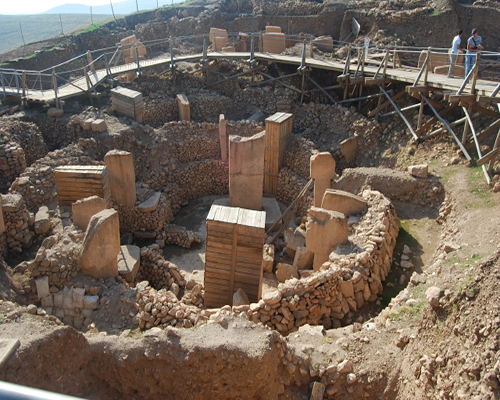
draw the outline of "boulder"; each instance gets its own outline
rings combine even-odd
[[[343,214],[347,217],[365,212],[367,209],[367,204],[365,200],[359,196],[353,194],[345,191],[333,189],[327,189],[325,193],[323,198],[321,207],[328,210],[335,211]]]
[[[96,119],[98,120],[94,120],[91,124],[91,129],[94,133],[95,132],[101,133],[106,131],[107,129],[107,125],[105,121],[106,120],[100,119]]]
[[[421,164],[419,165],[413,165],[408,167],[408,171],[411,175],[416,177],[419,178],[427,178],[428,174],[428,165],[426,164]]]
[[[38,298],[41,299],[50,295],[49,284],[48,277],[46,276],[47,277],[40,278],[35,281],[37,292]]]
[[[299,246],[296,250],[293,265],[297,267],[299,270],[303,270],[312,269],[313,267],[314,254],[310,251],[304,246]]]
[[[243,289],[239,288],[238,288],[236,292],[233,295],[233,302],[232,306],[234,306],[249,305],[250,303],[248,297]]]
[[[52,117],[60,118],[61,117],[65,114],[64,113],[63,109],[59,109],[54,107],[50,107],[47,112],[47,116]]]
[[[113,209],[106,209],[94,215],[91,219],[88,226],[78,260],[78,265],[82,273],[87,274],[96,278],[105,278],[118,275],[117,257],[120,250],[119,221],[118,212]]]
[[[298,270],[296,266],[284,263],[279,263],[277,266],[276,274],[276,278],[277,278],[279,282],[284,282],[289,279],[295,278],[299,278],[298,274]]]
[[[439,301],[443,294],[444,293],[442,289],[438,287],[433,286],[433,287],[428,288],[425,294],[426,298],[430,305],[434,308],[438,308],[439,306]]]
[[[284,237],[286,248],[287,255],[293,259],[295,256],[296,251],[298,247],[302,247],[305,246],[305,238],[301,235],[297,235],[290,229],[292,228],[289,228],[284,231]]]
[[[91,196],[84,199],[78,201],[72,204],[73,220],[74,225],[75,225],[83,231],[86,231],[89,222],[92,216],[107,208],[106,201],[102,198],[98,196]]]
[[[157,207],[160,199],[161,193],[162,192],[156,192],[138,206],[138,208],[140,211],[145,213],[154,211]]]
[[[140,249],[138,246],[130,245],[124,245],[120,247],[120,251],[117,258],[118,270],[119,275],[129,283],[133,283],[139,269],[140,265]]]

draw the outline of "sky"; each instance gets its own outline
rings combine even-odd
[[[109,0],[22,0],[14,1],[0,0],[3,3],[0,9],[0,14],[6,15],[25,14],[34,14],[44,12],[57,6],[65,4],[82,4],[90,6],[95,6],[109,4]],[[124,0],[112,0],[113,5],[114,4]]]

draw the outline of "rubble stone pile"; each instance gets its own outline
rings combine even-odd
[[[165,224],[164,229],[160,235],[160,237],[164,242],[166,244],[170,244],[179,246],[185,248],[190,248],[193,243],[200,243],[201,241],[197,234],[195,232],[188,230],[184,227],[173,224]]]
[[[9,194],[5,195],[2,195],[2,201],[3,215],[5,226],[6,237],[8,249],[10,253],[22,253],[24,248],[25,249],[31,246],[33,238],[33,233],[31,228],[34,223],[34,216],[27,210],[25,202],[20,194]]]
[[[29,167],[15,180],[10,189],[10,193],[17,193],[23,196],[23,197],[29,210],[33,210],[44,204],[48,203],[54,199],[55,184],[54,175],[52,168],[41,164],[35,163],[33,166]]]
[[[204,160],[191,162],[184,170],[173,177],[174,181],[178,186],[180,195],[184,201],[194,199],[208,195],[221,195],[229,193],[229,171],[228,164],[218,160]]]
[[[158,204],[154,210],[145,212],[138,207],[131,207],[118,205],[114,207],[119,212],[120,228],[121,233],[140,231],[154,231],[155,237],[163,230],[165,223],[169,223],[173,221],[173,214],[169,202],[164,195],[160,195],[160,198]]]
[[[297,197],[309,180],[292,171],[290,168],[282,167],[278,175],[277,186],[277,199],[284,204],[291,204]],[[308,195],[303,197],[303,199],[299,202],[299,206],[297,212],[299,215],[304,216],[307,212],[308,208],[312,206],[313,202],[313,191],[311,188]]]
[[[10,187],[12,183],[26,168],[26,160],[24,151],[20,144],[13,141],[6,141],[0,144],[0,169],[2,172],[0,179],[0,190],[4,191]]]
[[[265,294],[259,302],[251,304],[248,314],[252,321],[262,323],[285,334],[307,323],[313,325],[321,323],[327,328],[341,326],[340,320],[349,315],[354,316],[354,313],[366,303],[376,301],[378,295],[382,293],[382,283],[391,267],[392,255],[400,225],[394,208],[389,200],[378,191],[365,190],[362,197],[369,205],[368,212],[353,226],[349,240],[350,253],[338,248],[330,254],[329,261],[324,263],[320,270],[306,278],[300,279],[293,278],[278,286],[278,290]]]
[[[144,124],[148,124],[156,128],[160,127],[167,122],[177,120],[179,119],[178,114],[178,108],[177,103],[175,98],[158,98],[155,94],[152,98],[150,94],[146,99],[144,110],[143,121]]]

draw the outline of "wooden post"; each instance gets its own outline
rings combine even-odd
[[[422,123],[423,113],[425,103],[422,97],[419,110],[419,114],[417,126],[417,130],[420,129]]]
[[[53,67],[52,74],[52,78],[54,91],[55,95],[56,103],[56,108],[59,108],[58,92],[57,81],[55,70]]]
[[[312,34],[310,37],[310,58],[314,58],[313,49],[313,43]]]
[[[480,57],[480,53],[478,52],[477,51],[476,56],[475,69],[473,74],[471,86],[471,94],[475,94],[475,87],[478,76],[479,70]]]
[[[365,60],[365,55],[366,49],[364,46],[362,49],[362,60],[361,75],[364,76]]]
[[[94,72],[94,66],[92,62],[93,62],[92,57],[90,50],[88,50],[86,56],[87,54],[87,62],[90,68],[90,71],[93,72]]]
[[[259,34],[259,50],[260,52],[264,52],[263,45],[263,35],[261,31]]]
[[[469,131],[469,123],[467,119],[466,120],[464,124],[464,128],[462,136],[462,143],[464,146],[467,142],[467,138]],[[464,107],[463,106],[464,111],[468,110],[465,112],[466,116],[468,111],[469,113],[469,115],[472,111],[472,104],[469,103],[467,109]]]
[[[427,61],[424,76],[424,85],[427,85],[428,72],[430,67],[429,66],[431,62],[430,57],[431,56],[430,47],[427,51]]]
[[[393,69],[396,69],[396,49],[394,49],[393,52]]]
[[[386,50],[386,55],[385,59],[383,75],[384,79],[386,77],[386,73],[389,57],[389,49]]]

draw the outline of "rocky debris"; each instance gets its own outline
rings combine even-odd
[[[0,119],[0,134],[9,140],[13,141],[20,145],[23,150],[27,166],[31,166],[35,161],[45,156],[48,152],[46,144],[37,124],[30,122],[23,122],[17,119]]]
[[[43,205],[47,204],[54,199],[55,187],[55,183],[53,170],[50,167],[37,164],[35,164],[31,167],[28,167],[13,183],[9,189],[10,193],[17,193],[23,196],[27,206],[30,210],[35,209]]]
[[[314,255],[314,253],[310,251],[304,246],[300,246],[296,248],[293,264],[295,266],[300,270],[303,270],[312,269],[313,265]]]
[[[291,204],[297,197],[303,188],[307,184],[307,180],[291,170],[290,168],[282,167],[278,174],[277,189],[277,200],[285,204]],[[306,215],[308,209],[313,203],[312,188],[309,193],[300,201],[297,213],[302,216]]]
[[[171,244],[179,246],[185,248],[190,248],[193,243],[200,243],[201,241],[197,234],[195,232],[188,230],[184,227],[173,224],[165,224],[164,229],[159,236],[160,240],[164,240],[164,244]]]
[[[96,132],[101,133],[106,131],[107,129],[107,125],[105,120],[103,119],[98,119],[91,122],[91,128],[93,132]]]
[[[286,249],[286,251],[289,257],[293,259],[295,257],[296,251],[298,247],[304,247],[305,245],[305,239],[304,237],[300,235],[296,235],[294,231],[290,228],[289,228],[284,231],[284,238]]]
[[[161,192],[156,192],[148,198],[137,206],[138,210],[144,213],[149,213],[156,210],[157,209],[161,194]]]
[[[128,282],[133,283],[138,272],[140,265],[140,254],[141,250],[138,246],[130,245],[122,245],[118,254],[117,258],[118,272],[120,276]]]
[[[35,222],[34,227],[35,233],[39,235],[43,235],[49,231],[52,227],[51,219],[50,218],[49,211],[47,206],[41,206],[35,216]]]

